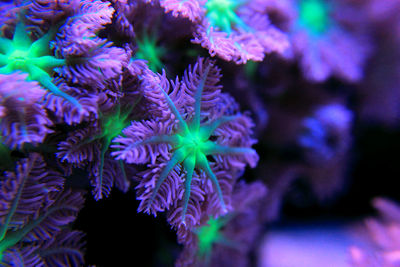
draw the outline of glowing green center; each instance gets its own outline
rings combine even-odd
[[[206,11],[206,15],[211,25],[212,26],[218,28],[223,31],[229,34],[231,33],[232,27],[239,27],[243,29],[247,29],[248,27],[242,20],[235,12],[238,7],[244,3],[243,1],[236,2],[235,0],[208,0],[205,5]]]
[[[20,50],[16,50],[10,55],[9,59],[12,60],[25,60],[28,56],[28,51]]]
[[[10,63],[9,63],[12,67],[13,70],[18,70],[18,69],[26,71],[26,66],[29,62],[28,51],[20,50],[16,50],[12,52],[8,59]]]
[[[67,65],[65,59],[60,59],[51,55],[50,43],[52,39],[57,33],[57,29],[51,28],[48,33],[47,33],[35,41],[31,41],[29,34],[26,32],[24,24],[21,22],[16,25],[15,33],[12,40],[0,36],[0,74],[9,74],[15,71],[22,71],[29,74],[27,80],[34,80],[40,83],[45,88],[54,94],[63,98],[71,103],[80,109],[82,108],[81,104],[73,97],[60,90],[52,81],[52,76],[55,68]]]
[[[128,126],[130,122],[129,116],[134,106],[133,104],[130,109],[126,110],[125,112],[121,112],[120,104],[118,104],[114,112],[107,115],[100,115],[101,127],[102,131],[92,139],[100,139],[104,138],[106,141],[108,147],[112,139],[121,134],[122,130]]]
[[[177,134],[178,141],[176,149],[181,148],[185,151],[186,157],[189,156],[193,156],[193,158],[197,158],[199,154],[206,155],[206,150],[211,148],[214,147],[214,143],[207,138],[209,137],[202,137],[200,132],[198,131],[190,131],[188,132],[184,132],[180,134]]]
[[[206,3],[206,7],[211,10],[215,10],[215,12],[224,13],[230,9],[234,9],[235,7],[234,2],[233,2],[229,0],[211,0],[213,1],[209,1]]]
[[[161,60],[161,59],[165,53],[166,52],[164,47],[160,46],[157,45],[157,41],[155,37],[151,37],[147,35],[144,35],[142,40],[137,40],[137,43],[138,49],[135,55],[136,60],[137,59],[143,59],[148,61],[148,65],[150,69],[156,72],[161,70],[164,66]]]
[[[300,22],[307,28],[314,33],[320,34],[326,31],[329,25],[329,9],[326,3],[322,0],[302,0],[300,6]]]
[[[117,114],[107,118],[104,122],[103,127],[103,136],[112,139],[121,133],[123,129],[127,126],[126,117],[125,119],[123,115],[120,119],[120,114]]]
[[[220,240],[222,236],[220,232],[220,230],[222,226],[218,219],[215,219],[211,217],[207,223],[207,225],[205,225],[199,228],[197,232],[198,240],[199,253],[204,256],[205,255],[211,252],[212,247],[214,243],[216,243]]]
[[[188,132],[190,133],[186,134],[180,135],[181,139],[181,141],[180,145],[188,148],[197,149],[201,149],[202,144],[206,142],[200,138],[197,133]]]

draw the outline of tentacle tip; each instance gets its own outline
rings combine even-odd
[[[224,205],[223,205],[221,210],[222,210],[223,215],[227,214],[228,212],[228,210],[226,206]]]
[[[152,216],[157,217],[157,213],[153,210],[150,209],[150,207],[145,207],[147,208],[143,211],[149,215],[154,215]]]
[[[103,197],[102,193],[97,193],[94,195],[94,199],[97,201],[99,201],[104,198]]]
[[[252,148],[249,148],[248,153],[251,154],[257,154],[256,150]]]
[[[185,218],[182,218],[181,223],[180,221],[180,226],[184,226],[182,227],[187,228],[187,224]]]
[[[150,215],[151,213],[151,203],[148,203],[145,208],[145,212]]]

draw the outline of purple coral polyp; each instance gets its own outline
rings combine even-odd
[[[355,82],[363,79],[363,68],[370,53],[372,44],[370,42],[365,17],[355,14],[357,12],[366,12],[361,5],[354,4],[349,4],[344,1],[335,2],[327,0],[296,0],[297,18],[293,20],[290,33],[292,52],[294,56],[299,62],[299,64],[305,78],[313,82],[321,82],[325,81],[333,76],[348,82]],[[340,6],[345,10],[354,14],[354,17],[348,17],[340,16],[341,9]]]
[[[166,103],[169,109],[167,117],[156,118],[150,121],[135,122],[123,131],[124,136],[116,138],[114,142],[119,144],[112,146],[118,150],[112,153],[118,159],[122,159],[129,163],[137,162],[154,164],[156,162],[164,166],[153,170],[149,164],[149,169],[140,174],[138,188],[140,203],[139,210],[154,214],[169,208],[174,200],[171,196],[171,191],[177,191],[173,195],[179,196],[179,191],[184,187],[182,218],[182,222],[186,224],[185,218],[191,194],[192,179],[193,175],[201,176],[203,172],[212,183],[214,190],[210,192],[218,195],[222,215],[227,212],[226,199],[230,199],[230,192],[238,173],[247,163],[254,167],[258,159],[256,152],[249,147],[256,142],[250,137],[251,131],[251,122],[247,122],[250,127],[244,130],[239,123],[250,119],[246,116],[235,111],[223,110],[219,113],[217,108],[223,97],[220,93],[220,88],[217,84],[220,77],[219,70],[210,60],[199,59],[197,63],[186,71],[182,81],[176,80],[172,91],[169,91],[169,81],[162,82],[168,87],[163,88],[156,84],[152,89],[160,94],[160,102]],[[229,179],[229,185],[225,190],[221,189],[219,178],[215,170],[217,163],[222,167],[218,169],[233,177],[224,175],[223,179]],[[224,135],[229,132],[239,135],[242,139],[232,139]],[[208,156],[216,157],[220,155],[220,159],[210,163]],[[215,142],[210,140],[211,135],[216,138]],[[179,174],[181,168],[187,174]],[[226,128],[225,132],[221,132],[221,127]],[[170,149],[164,150],[167,143]],[[161,75],[160,79],[166,79]]]

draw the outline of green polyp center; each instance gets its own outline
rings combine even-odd
[[[98,169],[99,173],[99,177],[98,184],[102,186],[103,184],[103,172],[106,152],[107,152],[112,141],[115,137],[121,134],[122,130],[128,126],[129,122],[129,115],[132,109],[130,109],[125,113],[121,113],[120,104],[118,104],[115,112],[107,116],[101,115],[101,121],[102,131],[98,134],[87,141],[92,141],[98,139],[102,140],[101,141],[100,163]],[[121,162],[120,168],[121,166],[122,175],[125,181],[127,181],[125,171]],[[103,197],[102,188],[96,194],[96,199],[99,199]]]
[[[218,219],[215,219],[211,217],[208,221],[206,225],[200,227],[197,232],[198,239],[198,243],[199,251],[200,255],[204,255],[210,252],[211,252],[212,245],[217,242],[221,237],[220,230],[222,226],[219,222]]]
[[[114,114],[106,119],[103,124],[103,135],[108,138],[112,139],[121,133],[123,129],[127,126],[126,118],[122,117],[121,119],[120,114]]]
[[[157,41],[155,37],[149,37],[148,35],[144,35],[142,40],[137,40],[138,49],[135,56],[136,59],[143,59],[148,61],[149,68],[155,72],[160,71],[163,67],[164,66],[161,60],[161,58],[165,53],[165,48],[157,45]]]
[[[25,70],[27,64],[29,60],[28,55],[29,52],[28,51],[20,50],[15,50],[9,57],[10,65],[12,65],[14,69],[18,69]]]
[[[202,154],[202,150],[205,146],[205,145],[208,141],[209,140],[205,140],[200,137],[199,133],[195,132],[189,132],[185,134],[178,134],[179,142],[177,148],[183,147],[188,153],[201,152]]]
[[[247,29],[248,27],[242,20],[235,12],[238,7],[245,2],[237,2],[234,0],[208,0],[205,5],[206,9],[206,15],[211,25],[212,26],[217,28],[229,34],[231,33],[233,27],[238,28]]]
[[[300,19],[301,23],[313,33],[320,34],[326,31],[329,25],[329,9],[327,4],[322,0],[303,0],[300,4]]]
[[[28,56],[28,51],[20,50],[16,50],[12,53],[11,54],[9,58],[10,60],[21,61],[25,61]]]
[[[60,90],[52,81],[52,76],[54,68],[55,68],[67,65],[64,59],[59,59],[51,55],[50,46],[51,39],[55,36],[56,32],[54,28],[50,29],[48,33],[45,34],[40,38],[33,42],[31,40],[29,35],[26,31],[23,23],[19,22],[16,26],[15,32],[12,40],[0,36],[0,74],[8,74],[19,70],[28,73],[28,80],[35,80],[41,84],[46,89],[54,94],[63,98],[81,110],[82,107],[78,100]]]
[[[206,3],[206,7],[211,10],[215,10],[216,12],[223,13],[228,10],[235,8],[234,4],[232,1],[228,0],[211,0]]]

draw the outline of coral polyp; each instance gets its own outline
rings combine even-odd
[[[109,115],[103,115],[101,119],[102,131],[89,140],[91,141],[96,140],[96,139],[101,141],[101,146],[100,163],[98,173],[99,178],[96,182],[95,197],[96,199],[100,199],[104,193],[102,189],[103,183],[103,171],[104,165],[105,155],[110,146],[111,143],[114,138],[121,134],[122,130],[128,126],[130,122],[129,117],[131,109],[127,112],[121,113],[120,103],[118,104],[115,111]],[[127,181],[126,175],[121,160],[120,162],[120,166],[122,174],[122,180]]]
[[[164,163],[164,167],[160,169],[152,188],[150,189],[148,183],[143,179],[145,190],[142,205],[138,208],[150,212],[162,211],[165,201],[160,201],[160,189],[169,176],[175,171],[176,167],[181,166],[185,173],[184,182],[184,192],[181,217],[181,223],[185,224],[194,173],[200,177],[203,173],[211,182],[219,200],[221,213],[225,213],[228,211],[218,177],[213,169],[215,159],[210,162],[210,158],[216,158],[220,156],[239,156],[240,160],[254,166],[258,158],[255,150],[250,147],[254,142],[248,136],[244,136],[239,146],[234,144],[237,140],[226,139],[220,132],[223,127],[230,124],[237,126],[241,120],[247,120],[246,116],[239,113],[235,114],[223,114],[230,111],[219,112],[217,106],[210,106],[210,101],[218,105],[221,100],[215,84],[219,78],[218,69],[208,60],[199,59],[192,72],[188,72],[179,94],[183,101],[176,102],[171,99],[177,97],[177,92],[170,93],[157,83],[154,89],[160,92],[159,97],[164,97],[159,101],[166,102],[168,117],[175,118],[171,121],[173,130],[169,132],[159,133],[155,132],[151,135],[142,137],[142,132],[150,126],[149,122],[136,123],[124,130],[125,137],[118,137],[113,141],[120,143],[112,147],[120,150],[112,153],[118,159],[123,159],[129,163],[134,162],[136,157],[143,157],[144,151],[139,151],[155,145],[168,144],[170,155]],[[184,102],[191,111],[187,114],[181,114],[179,110]],[[201,115],[207,110],[218,117],[210,119]],[[148,157],[153,158],[158,154],[148,150]],[[235,173],[237,166],[233,166],[229,171]],[[155,123],[160,125],[164,124],[163,119]],[[236,159],[228,163],[235,165]],[[246,134],[237,132],[238,136]],[[246,166],[241,162],[240,167]],[[147,174],[143,174],[143,178],[148,176]],[[168,123],[164,126],[169,128]],[[207,91],[205,95],[202,94]]]
[[[151,36],[147,34],[144,34],[141,39],[138,39],[137,42],[138,49],[134,57],[136,59],[143,59],[148,61],[148,65],[151,70],[156,72],[161,71],[161,70],[164,66],[164,65],[161,60],[166,51],[167,50],[163,47],[158,45],[156,36]]]
[[[221,229],[230,221],[223,217],[216,218],[210,217],[206,224],[199,227],[194,230],[198,240],[198,257],[208,262],[210,258],[211,252],[212,254],[213,245],[217,243],[229,243],[225,236],[221,233]]]
[[[235,12],[237,8],[244,4],[244,1],[226,0],[210,0],[205,3],[206,13],[206,17],[209,19],[211,26],[216,27],[225,32],[229,35],[233,28],[241,28],[244,30],[248,30],[249,28],[239,16]]]
[[[311,32],[316,34],[320,34],[324,32],[328,29],[330,21],[329,14],[329,5],[322,0],[304,0],[300,2],[299,9],[299,23],[305,27]]]
[[[160,187],[172,169],[178,164],[182,164],[186,172],[185,185],[185,191],[182,218],[182,222],[185,222],[185,217],[188,205],[190,194],[190,190],[193,173],[195,168],[204,171],[207,176],[212,182],[218,195],[223,212],[226,213],[227,209],[224,201],[222,192],[217,178],[210,166],[207,156],[222,154],[257,154],[253,149],[246,147],[231,147],[218,144],[210,140],[210,138],[218,127],[223,124],[236,119],[235,115],[231,117],[225,116],[220,118],[212,122],[205,124],[200,124],[200,118],[201,98],[205,80],[208,74],[209,68],[207,68],[197,88],[195,98],[195,105],[194,118],[189,124],[184,120],[172,101],[164,90],[160,88],[165,96],[172,112],[178,120],[179,128],[175,135],[161,135],[152,137],[134,145],[141,145],[145,143],[169,143],[172,147],[172,156],[164,169],[163,169],[157,182],[147,207],[149,209],[157,194]]]
[[[27,80],[34,80],[40,83],[45,88],[55,95],[60,96],[75,106],[81,109],[81,105],[76,99],[59,89],[52,81],[53,70],[58,67],[64,66],[67,64],[65,59],[60,59],[51,55],[50,42],[54,37],[57,32],[57,27],[54,27],[48,31],[45,35],[35,41],[31,41],[31,39],[25,28],[23,23],[19,22],[16,26],[13,38],[12,40],[0,36],[0,74],[9,74],[16,71],[28,73]]]

